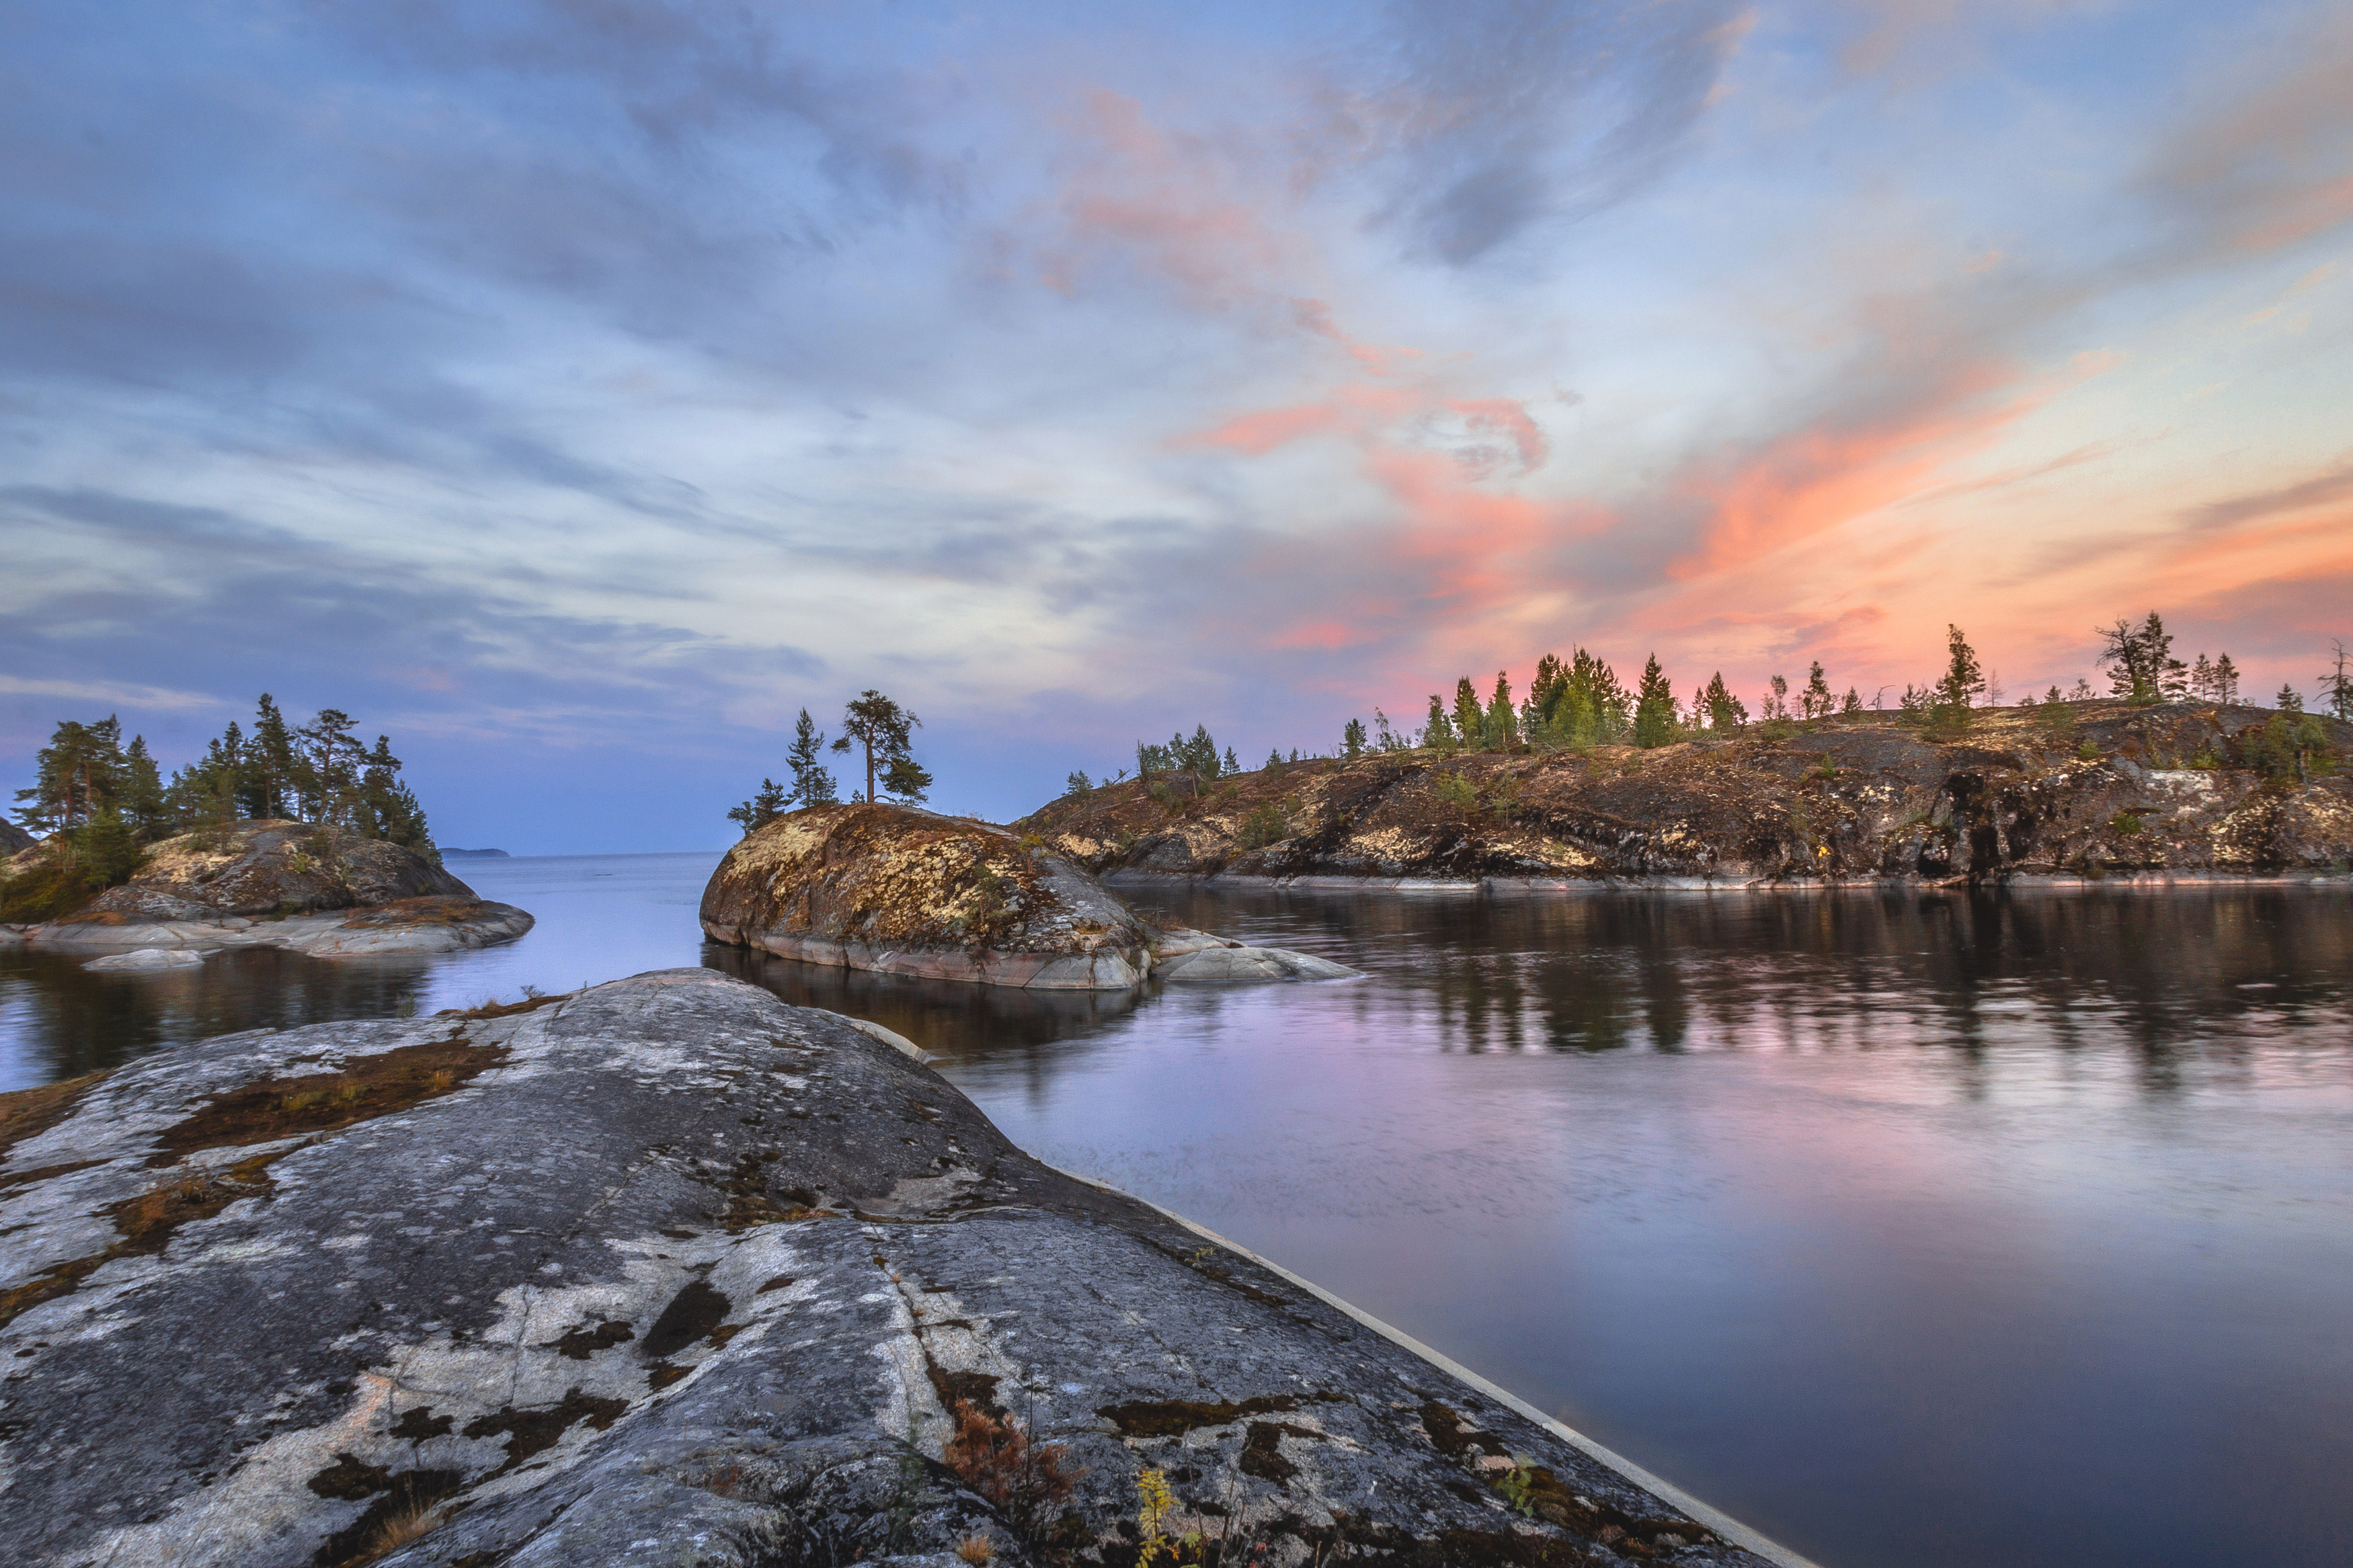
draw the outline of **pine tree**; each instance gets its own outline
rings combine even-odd
[[[740,803],[726,813],[727,819],[739,825],[742,837],[747,838],[785,812],[789,792],[772,779],[764,777],[760,788],[752,798]]]
[[[88,724],[65,720],[56,726],[49,745],[36,754],[36,781],[32,787],[16,792],[18,821],[29,830],[44,834],[72,830],[115,808],[124,782],[124,757],[121,747],[119,718],[111,715],[107,720]]]
[[[2151,610],[2137,627],[2121,616],[2112,627],[2097,629],[2105,643],[2097,662],[2109,666],[2112,693],[2141,705],[2180,695],[2187,688],[2187,666],[2171,655],[2172,637],[2165,629],[2159,613]]]
[[[1653,652],[1647,660],[1637,694],[1633,741],[1637,746],[1651,748],[1671,743],[1674,738],[1676,710],[1671,687]]]
[[[1863,707],[1857,689],[1851,686],[1843,700],[1841,713],[1845,716],[1859,716],[1863,712]]]
[[[1935,687],[1936,704],[1949,714],[1965,714],[1978,695],[1986,690],[1989,683],[1961,627],[1948,624],[1948,668]]]
[[[355,794],[366,753],[354,736],[355,721],[343,711],[330,708],[319,710],[311,723],[294,732],[306,750],[314,805],[310,820],[350,826],[358,807]],[[250,793],[248,783],[255,765],[248,748],[240,742],[234,746],[237,792],[241,796]],[[232,722],[229,732],[234,736],[237,727]]]
[[[1351,760],[1360,757],[1366,750],[1367,738],[1365,725],[1360,719],[1352,717],[1345,723],[1342,741],[1342,751],[1345,757]]]
[[[2199,700],[2216,701],[2213,665],[2206,654],[2200,650],[2192,665],[2188,682],[2190,694]]]
[[[1233,748],[1230,744],[1225,749],[1220,772],[1227,776],[1238,775],[1243,771]]]
[[[1458,679],[1452,714],[1454,727],[1463,749],[1481,749],[1486,742],[1484,729],[1484,710],[1469,678],[1464,676]]]
[[[1804,715],[1809,721],[1830,716],[1834,710],[1834,699],[1827,684],[1824,668],[1818,659],[1811,662],[1808,684],[1800,699]]]
[[[797,714],[794,740],[787,752],[786,760],[792,784],[779,809],[834,804],[838,799],[838,784],[832,773],[820,763],[826,735],[817,728],[805,706]]]
[[[2282,713],[2300,714],[2305,710],[2302,697],[2291,685],[2284,683],[2274,700],[2274,708]]]
[[[866,788],[861,799],[870,804],[876,800],[878,761],[887,773],[892,765],[904,759],[911,763],[911,730],[921,726],[920,718],[877,690],[870,689],[845,706],[844,732],[831,743],[833,752],[851,753],[854,745],[863,747]]]
[[[1271,748],[1268,761],[1264,765],[1264,771],[1271,773],[1279,773],[1284,765],[1284,760],[1279,748]]]
[[[1073,770],[1066,776],[1065,798],[1080,797],[1092,794],[1097,785],[1083,770]]]
[[[1769,678],[1767,693],[1762,702],[1762,719],[1767,722],[1786,721],[1790,716],[1787,700],[1788,683],[1786,677],[1777,673]]]
[[[2240,699],[2240,673],[2226,651],[2219,656],[2214,666],[2213,676],[2216,694],[2215,700],[2221,704],[2237,704]]]
[[[388,737],[380,734],[374,749],[365,754],[355,786],[352,826],[364,836],[400,845],[438,863],[438,852],[432,844],[424,811],[408,786],[397,777],[403,763],[390,752]]]
[[[920,804],[925,800],[929,790],[935,782],[932,774],[907,754],[892,758],[886,769],[882,783],[886,794],[905,804]]]

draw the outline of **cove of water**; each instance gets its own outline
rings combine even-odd
[[[817,970],[702,943],[692,917],[712,856],[470,861],[456,868],[485,895],[532,909],[541,924],[516,945],[433,959],[321,962],[260,952],[218,956],[196,971],[96,975],[46,955],[0,952],[0,1089],[51,1080],[220,1030],[428,1010],[700,963],[908,1034],[1024,1148],[1181,1212],[1335,1290],[1823,1564],[2319,1564],[2353,1561],[2353,904],[2344,886],[2032,893],[1427,895],[1122,889],[1190,925],[1325,954],[1367,972],[1345,983],[1051,996]]]

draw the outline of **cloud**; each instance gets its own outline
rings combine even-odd
[[[1388,194],[1378,220],[1400,232],[1413,251],[1455,268],[1475,263],[1556,219],[1583,216],[1609,206],[1654,179],[1688,137],[1745,32],[1747,18],[1731,0],[1662,0],[1647,5],[1541,0],[1406,0],[1396,7],[1390,78],[1356,107],[1367,141],[1387,156],[1381,179]]]
[[[2259,253],[2291,247],[2353,221],[2353,18],[2339,6],[2316,10],[2310,21],[2214,73],[2221,82],[2197,113],[2179,124],[2155,152],[2142,174],[2143,185],[2189,225],[2200,248]]]

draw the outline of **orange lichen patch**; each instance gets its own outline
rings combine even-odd
[[[179,1226],[213,1216],[241,1198],[269,1196],[275,1186],[264,1171],[284,1150],[251,1159],[223,1170],[174,1181],[111,1205],[106,1210],[121,1238],[103,1252],[55,1266],[0,1295],[0,1326],[37,1304],[71,1292],[101,1265],[118,1258],[162,1254]]]
[[[189,1152],[261,1142],[332,1130],[406,1110],[451,1091],[506,1058],[504,1046],[472,1044],[461,1035],[353,1058],[343,1071],[262,1080],[210,1099],[202,1110],[163,1132],[150,1165],[165,1165]]]
[[[743,930],[772,930],[830,940],[935,947],[981,944],[1018,949],[1024,933],[1059,906],[1033,849],[1012,836],[976,822],[879,805],[813,807],[774,821],[733,852],[705,904],[704,919]]]
[[[33,1089],[0,1095],[0,1157],[5,1157],[16,1144],[42,1133],[70,1117],[88,1090],[110,1074],[108,1069]]]
[[[491,908],[483,900],[452,896],[427,896],[389,901],[353,911],[341,922],[344,929],[397,928],[422,925],[453,925],[482,917]]]
[[[525,1014],[567,1000],[574,994],[531,994],[512,1003],[487,1002],[469,1009],[443,1009],[434,1016],[465,1019],[492,1019]]]

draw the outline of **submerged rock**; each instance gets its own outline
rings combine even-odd
[[[1719,1533],[1571,1441],[1273,1272],[1134,1200],[1058,1173],[1013,1148],[963,1096],[894,1045],[709,971],[670,971],[511,1009],[227,1036],[157,1053],[108,1075],[0,1099],[0,1525],[16,1563],[243,1568],[839,1563],[863,1561],[1132,1565],[1144,1547],[1144,1472],[1168,1487],[1165,1535],[1198,1531],[1225,1562],[1297,1565],[1347,1556],[1417,1564],[1757,1562]]]
[[[206,955],[200,951],[184,948],[142,948],[132,952],[112,954],[86,962],[81,967],[92,971],[151,971],[201,966]]]
[[[479,948],[513,940],[532,929],[533,917],[513,906],[480,900],[466,884],[414,850],[335,828],[265,819],[169,839],[153,846],[134,876],[59,919],[13,930],[16,939],[39,949],[125,953],[143,950],[272,946],[323,957]],[[16,869],[32,869],[37,848],[16,858]]]

